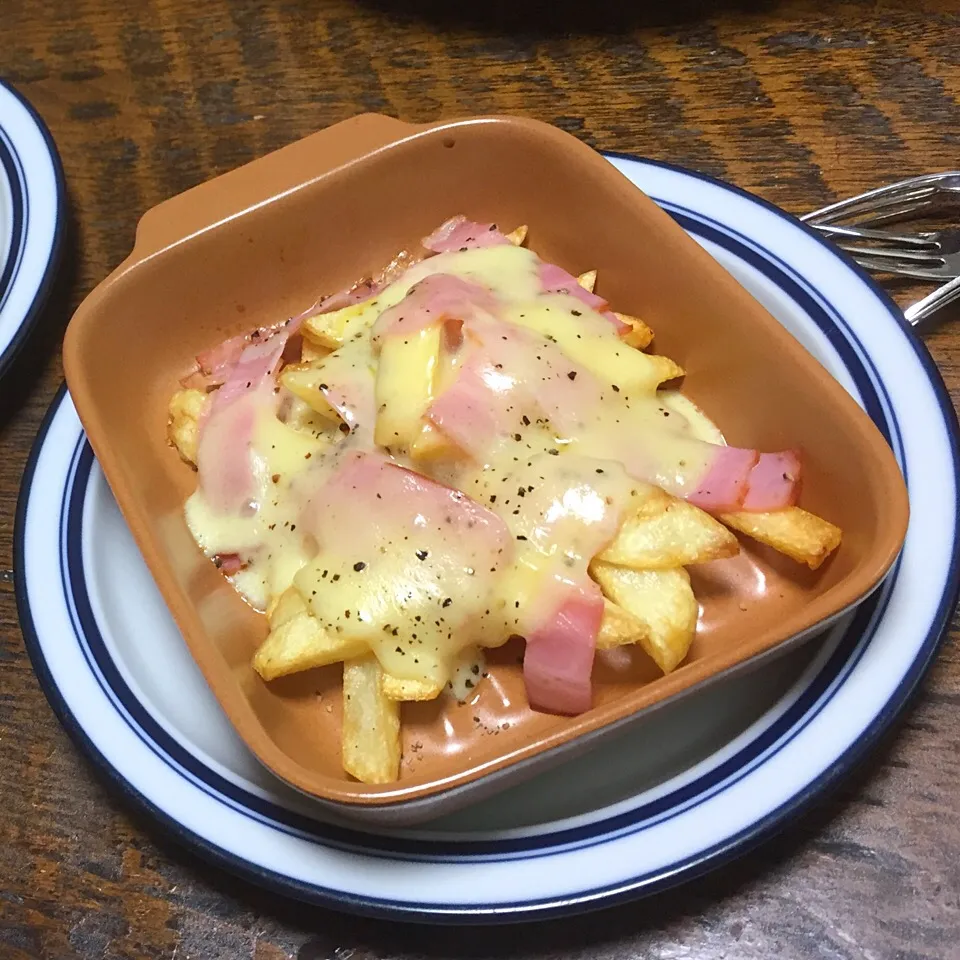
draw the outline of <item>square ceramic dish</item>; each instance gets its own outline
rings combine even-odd
[[[906,490],[892,454],[867,416],[810,355],[672,220],[596,153],[565,133],[537,122],[499,116],[416,127],[370,114],[337,125],[161,204],[143,216],[132,255],[84,301],[66,332],[64,364],[71,394],[107,480],[193,655],[228,717],[255,754],[281,778],[350,817],[410,823],[484,796],[590,745],[651,709],[806,638],[876,588],[901,548],[907,521]],[[598,290],[616,309],[643,317],[655,330],[657,349],[687,368],[684,391],[722,427],[730,443],[767,449],[802,448],[805,468],[802,505],[841,525],[846,536],[837,554],[815,574],[745,540],[741,557],[691,569],[703,615],[686,664],[664,678],[638,649],[603,655],[595,671],[595,708],[569,719],[528,710],[515,647],[490,652],[488,677],[470,705],[441,700],[403,706],[404,761],[398,783],[376,786],[354,782],[340,768],[340,668],[331,667],[265,684],[250,667],[251,656],[266,632],[265,618],[250,609],[196,547],[183,520],[182,505],[197,479],[165,442],[167,401],[197,352],[229,336],[300,312],[319,297],[377,269],[449,216],[458,213],[507,226],[529,223],[529,246],[573,272],[598,268]]]

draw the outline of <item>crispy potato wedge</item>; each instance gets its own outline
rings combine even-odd
[[[599,651],[640,642],[646,633],[646,626],[641,620],[619,605],[605,597],[603,617],[595,645]]]
[[[167,435],[169,441],[177,450],[182,460],[191,465],[196,465],[197,447],[199,429],[198,424],[200,416],[208,399],[208,394],[200,390],[190,388],[177,391],[169,401]]]
[[[694,505],[673,497],[656,487],[650,487],[634,513],[625,518],[614,540],[597,556],[599,560],[640,569],[667,569],[734,556],[739,552],[739,542],[721,523]]]
[[[309,341],[317,347],[335,351],[358,330],[366,328],[375,318],[378,312],[374,300],[351,305],[326,313],[322,313],[306,319],[301,326],[301,332],[305,341]]]
[[[616,313],[617,318],[623,323],[627,324],[631,329],[620,336],[622,341],[640,350],[645,349],[652,341],[654,337],[654,331],[640,319],[623,313]]]
[[[620,391],[627,394],[651,395],[661,383],[683,376],[685,371],[672,360],[663,356],[646,354],[638,350],[625,350],[620,339],[599,334],[585,334],[576,317],[564,311],[554,311],[548,314],[540,311],[526,311],[522,307],[507,310],[505,316],[511,322],[550,337],[567,355],[606,383],[616,384]]]
[[[593,293],[597,277],[597,270],[591,270],[583,273],[578,276],[577,279],[578,284],[589,292]]]
[[[643,624],[644,630],[635,640],[666,674],[672,672],[686,656],[695,635],[699,609],[686,571],[681,568],[669,570],[635,570],[595,560],[589,569],[608,599],[617,604]]]
[[[382,673],[381,682],[381,688],[383,693],[388,699],[396,701],[422,701],[436,699],[443,690],[443,684],[434,683],[430,681],[405,679]]]
[[[359,781],[372,784],[392,782],[398,778],[401,755],[399,703],[385,695],[382,689],[382,671],[376,658],[372,655],[345,661],[343,675],[342,763],[345,770]]]
[[[257,651],[253,660],[253,667],[264,680],[269,680],[362,655],[367,652],[367,646],[361,641],[353,639],[342,639],[325,631],[309,613],[306,604],[296,588],[290,587],[268,607],[269,634]]]
[[[759,513],[746,511],[721,515],[720,520],[733,529],[767,545],[815,571],[839,545],[842,538],[842,530],[825,520],[798,507],[794,506],[778,511]]]
[[[302,337],[300,363],[310,364],[320,360],[327,356],[330,352],[329,348],[315,343],[306,337]]]
[[[515,246],[521,246],[525,242],[528,232],[528,226],[525,224],[519,226],[504,236]]]
[[[270,599],[266,612],[266,616],[271,629],[275,629],[279,627],[300,615],[308,613],[308,606],[299,591],[291,585],[282,593]]]
[[[335,440],[338,436],[336,429],[341,422],[339,417],[331,418],[317,411],[299,397],[295,396],[290,398],[284,421],[286,425],[298,431],[308,434],[314,439],[318,439],[322,436],[331,441]]]
[[[340,423],[340,417],[328,401],[321,386],[324,380],[324,374],[322,368],[313,364],[300,362],[302,363],[286,365],[280,375],[280,383],[295,396],[302,400],[316,413],[325,420],[334,423]]]
[[[417,434],[409,449],[409,453],[412,459],[425,463],[445,459],[453,459],[463,456],[462,450],[451,441],[447,435],[429,421],[423,421]]]
[[[434,395],[435,381],[439,370],[442,335],[441,325],[437,324],[407,335],[391,335],[383,339],[376,376],[375,398],[377,407],[374,437],[375,443],[384,447],[409,449],[422,430],[422,418]]]

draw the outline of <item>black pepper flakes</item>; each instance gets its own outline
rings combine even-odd
[[[353,566],[354,571],[359,572],[366,568],[366,563],[362,561],[357,561]]]

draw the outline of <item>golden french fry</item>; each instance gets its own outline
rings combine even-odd
[[[683,376],[685,371],[672,360],[663,356],[646,354],[638,350],[625,348],[621,339],[599,333],[586,333],[577,317],[564,311],[529,311],[521,307],[506,310],[506,319],[516,325],[526,327],[552,339],[568,356],[606,383],[615,384],[620,392],[627,394],[651,395],[661,383]]]
[[[310,364],[320,360],[329,355],[330,349],[315,343],[306,337],[303,337],[301,347],[301,363]]]
[[[814,570],[839,546],[842,538],[842,529],[815,515],[794,506],[782,510],[762,513],[745,511],[721,515],[721,521],[736,530],[767,545]]]
[[[686,656],[695,635],[699,609],[686,571],[681,568],[666,570],[636,570],[595,560],[591,565],[590,572],[608,598],[620,606],[643,624],[644,629],[636,640],[665,673],[672,672]]]
[[[374,439],[378,445],[391,448],[409,448],[421,433],[423,415],[433,398],[435,381],[439,368],[442,334],[441,328],[438,324],[406,335],[397,334],[385,337],[381,346],[375,392],[377,408]]]
[[[351,305],[332,311],[315,315],[304,320],[301,330],[304,340],[309,341],[317,347],[334,351],[352,337],[354,333],[368,328],[379,314],[379,307],[375,299]]]
[[[253,667],[265,681],[363,655],[368,649],[364,642],[354,639],[343,639],[324,630],[309,613],[306,604],[297,590],[291,586],[267,607],[270,632],[253,657]]]
[[[302,363],[286,365],[280,375],[280,383],[295,396],[299,398],[326,421],[339,423],[340,417],[330,404],[321,388],[324,381],[324,373],[321,366],[300,362]]]
[[[617,318],[623,323],[627,324],[631,329],[620,337],[622,341],[640,350],[645,349],[652,341],[654,337],[654,331],[638,318],[622,313],[616,313]]]
[[[382,672],[381,681],[381,688],[383,693],[388,699],[396,701],[422,701],[436,699],[443,690],[443,685],[432,681],[400,678]]]
[[[605,597],[603,616],[595,645],[599,651],[640,642],[646,631],[645,623],[619,605]]]
[[[343,687],[342,760],[345,771],[360,781],[372,784],[392,782],[398,778],[401,755],[399,704],[385,695],[382,689],[382,671],[376,658],[372,655],[344,662]]]
[[[461,450],[438,428],[428,421],[423,421],[417,434],[409,449],[409,453],[412,459],[423,462],[428,462],[459,457],[463,455]]]
[[[191,388],[177,391],[169,401],[167,435],[170,443],[174,445],[183,461],[195,466],[196,461],[199,430],[198,426],[199,418],[208,399],[208,395],[203,391]]]
[[[521,246],[525,241],[528,231],[528,226],[524,224],[519,226],[512,231],[506,234],[506,238],[515,246]]]
[[[308,613],[308,607],[302,596],[295,587],[290,586],[280,594],[270,599],[266,611],[266,616],[271,629],[275,629],[279,627],[300,615]]]
[[[738,540],[721,523],[694,505],[673,497],[656,487],[649,487],[644,493],[642,501],[633,513],[625,518],[614,540],[597,556],[599,560],[640,569],[667,569],[734,556],[739,552]]]
[[[332,418],[319,412],[299,397],[293,396],[290,400],[285,416],[284,423],[295,430],[308,435],[315,440],[319,440],[321,436],[328,440],[334,440],[338,435],[336,429],[341,421],[336,415]]]
[[[580,286],[592,293],[594,290],[597,277],[597,270],[591,270],[585,272],[578,276],[577,281]]]

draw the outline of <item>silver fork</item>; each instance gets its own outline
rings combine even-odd
[[[889,223],[945,209],[960,202],[960,172],[951,171],[911,178],[830,205],[802,216],[802,220],[852,255],[859,264],[872,272],[903,275],[928,280],[948,280],[945,284],[907,309],[904,316],[914,325],[960,295],[960,231],[954,228],[907,234],[878,229],[877,224]],[[854,221],[844,225],[837,222],[845,219]]]
[[[871,272],[895,274],[926,280],[948,280],[960,275],[960,229],[952,228],[908,234],[898,234],[866,227],[847,227],[828,224],[811,224],[821,234],[828,237],[841,249],[851,254],[858,264]]]

